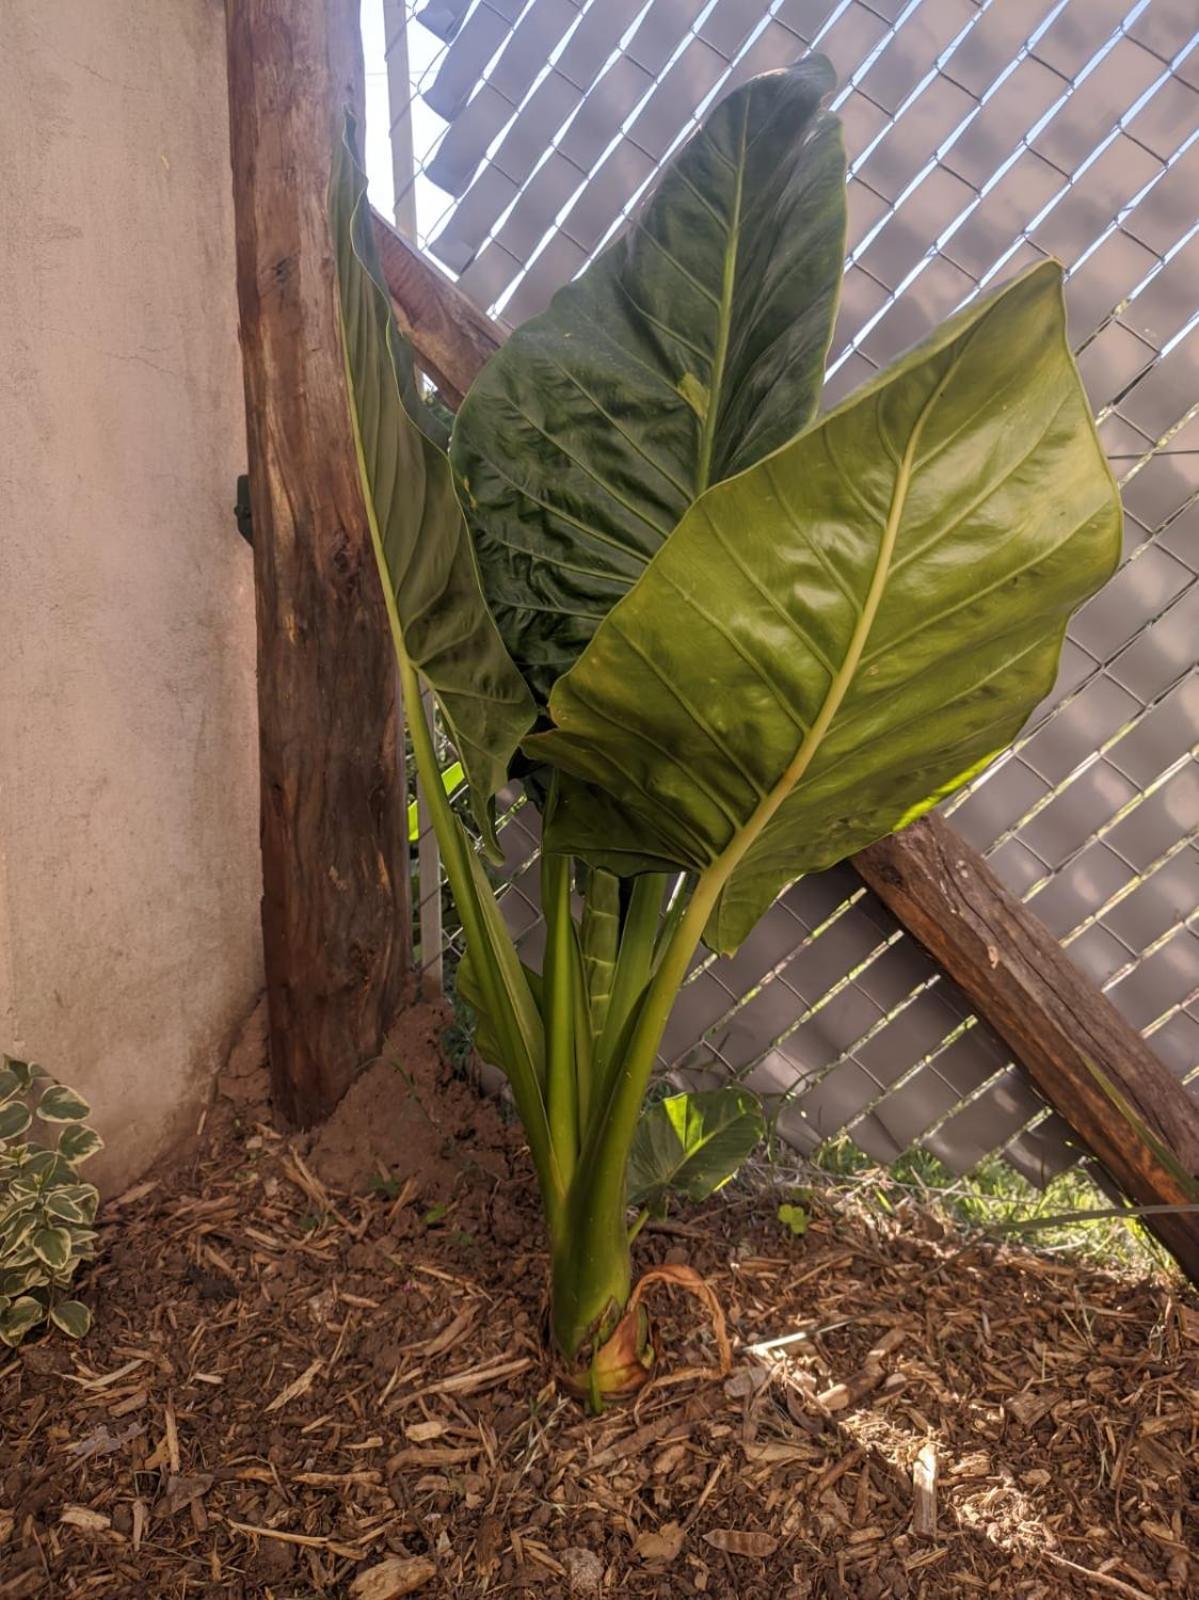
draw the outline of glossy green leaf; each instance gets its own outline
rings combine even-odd
[[[71,1236],[65,1227],[43,1227],[34,1232],[29,1242],[37,1258],[53,1271],[59,1271],[68,1265],[71,1254]]]
[[[646,1108],[637,1126],[629,1162],[628,1204],[657,1211],[671,1191],[697,1202],[708,1197],[733,1177],[765,1133],[765,1123],[757,1097],[745,1090],[730,1086],[710,1091],[673,1095]]]
[[[84,1337],[91,1327],[92,1317],[90,1309],[80,1302],[71,1300],[57,1302],[49,1312],[51,1322],[70,1337],[78,1339]]]
[[[60,1156],[73,1164],[82,1163],[103,1148],[103,1140],[92,1128],[76,1124],[65,1127],[60,1136],[57,1149]]]
[[[367,179],[356,156],[354,120],[350,117],[335,155],[330,198],[342,330],[352,420],[375,552],[396,644],[434,691],[451,737],[468,775],[476,818],[493,846],[492,797],[505,780],[509,758],[534,716],[532,700],[503,643],[483,595],[472,545],[456,495],[447,456],[435,441],[437,427],[422,402],[409,347],[398,331],[380,272],[366,197]]]
[[[3,1056],[3,1069],[14,1076],[20,1090],[28,1090],[36,1081],[44,1079],[47,1075],[43,1068],[34,1063],[29,1063],[7,1056]]]
[[[58,1084],[52,1084],[45,1091],[38,1102],[37,1115],[43,1121],[54,1123],[79,1122],[89,1115],[90,1107],[84,1099],[72,1090]]]
[[[7,1263],[28,1240],[32,1234],[41,1224],[41,1218],[35,1202],[30,1201],[20,1208],[9,1206],[6,1211],[4,1225],[0,1229],[0,1261]]]
[[[78,1188],[58,1190],[46,1197],[45,1210],[49,1217],[77,1225],[86,1225],[94,1220],[98,1197],[96,1190],[79,1186]]]
[[[5,1058],[5,1064],[0,1067],[0,1108],[7,1103],[20,1092],[23,1086],[20,1078],[8,1063],[9,1058]]]
[[[0,1140],[9,1140],[17,1138],[27,1130],[32,1120],[32,1114],[23,1101],[12,1100],[0,1107]]]
[[[722,101],[670,165],[628,230],[555,297],[548,309],[519,328],[478,377],[458,414],[450,450],[471,517],[486,589],[511,652],[543,699],[555,679],[571,665],[606,612],[631,587],[698,493],[765,456],[804,427],[816,409],[840,284],[845,232],[844,158],[838,121],[820,108],[835,79],[828,61],[811,55],[794,68],[753,79]]]
[[[528,753],[604,788],[618,804],[592,825],[584,807],[548,838],[551,846],[596,859],[651,830],[680,864],[705,874],[697,891],[713,901],[704,939],[717,951],[731,951],[785,885],[804,872],[827,867],[919,816],[1005,748],[1054,680],[1067,617],[1111,574],[1121,549],[1119,501],[1066,340],[1060,267],[1047,261],[966,309],[917,349],[774,455],[703,496],[555,691],[549,707],[558,731],[526,740]]]
[[[71,1165],[52,1150],[35,1149],[31,1155],[22,1163],[20,1180],[15,1180],[13,1187],[15,1193],[19,1182],[22,1186],[32,1184],[42,1189],[58,1184],[74,1182],[76,1176]]]
[[[12,1301],[0,1315],[0,1342],[12,1347],[20,1344],[25,1335],[45,1319],[47,1309],[41,1302],[30,1296],[22,1296]]]

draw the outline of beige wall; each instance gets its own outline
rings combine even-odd
[[[0,31],[0,1049],[33,1056],[90,1098],[110,1150],[88,1170],[111,1185],[128,1181],[198,1113],[220,1055],[260,984],[251,553],[237,534],[231,508],[245,453],[235,299],[221,0],[5,0]]]

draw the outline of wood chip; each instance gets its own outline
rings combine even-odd
[[[445,1434],[448,1430],[449,1424],[439,1419],[431,1419],[426,1421],[407,1425],[404,1430],[406,1437],[415,1444],[421,1444],[437,1438]]]
[[[311,1363],[299,1377],[281,1391],[265,1408],[265,1414],[271,1414],[308,1392],[324,1364],[319,1357]]]
[[[681,1552],[685,1538],[684,1531],[679,1523],[672,1521],[663,1524],[658,1530],[648,1530],[639,1535],[633,1546],[633,1553],[645,1561],[674,1561]]]
[[[199,1499],[210,1490],[215,1480],[213,1474],[206,1473],[187,1476],[170,1476],[162,1497],[155,1507],[157,1513],[166,1517],[173,1516]]]
[[[391,1557],[359,1574],[350,1585],[349,1592],[354,1600],[398,1600],[417,1591],[438,1576],[435,1562],[423,1557]]]
[[[1056,1405],[1061,1397],[1060,1392],[1048,1390],[1027,1391],[1008,1398],[1004,1403],[1009,1413],[1026,1428],[1032,1428]]]
[[[101,1532],[111,1527],[111,1520],[108,1516],[81,1505],[67,1505],[62,1511],[59,1519],[62,1523],[89,1532]]]
[[[729,1554],[763,1560],[774,1554],[779,1542],[776,1536],[768,1533],[729,1529],[718,1529],[710,1531],[704,1535],[705,1542],[714,1548]]]
[[[913,1465],[913,1492],[912,1531],[917,1537],[935,1539],[937,1532],[937,1479],[938,1463],[935,1445],[929,1441],[920,1450]]]

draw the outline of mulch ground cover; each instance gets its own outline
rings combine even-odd
[[[656,1284],[650,1295],[667,1357],[639,1404],[590,1419],[556,1381],[543,1344],[546,1263],[530,1168],[515,1128],[438,1054],[442,1014],[420,1006],[319,1135],[283,1138],[266,1113],[260,1024],[246,1033],[195,1146],[104,1209],[100,1258],[81,1287],[97,1318],[82,1345],[47,1337],[0,1360],[0,1597],[307,1597],[494,1596],[734,1597],[738,1600],[903,1600],[1199,1596],[1199,1310],[1177,1283],[1138,1281],[965,1236],[915,1206],[887,1214],[820,1194],[801,1237],[778,1220],[779,1193],[737,1191],[638,1240],[638,1264],[689,1264],[709,1280],[726,1313],[734,1364],[722,1377],[709,1314],[675,1288]]]

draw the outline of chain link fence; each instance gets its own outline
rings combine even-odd
[[[715,100],[744,79],[819,49],[833,60],[850,164],[848,262],[825,394],[831,405],[988,285],[1049,254],[1065,264],[1072,342],[1126,506],[1124,562],[1114,580],[1073,619],[1056,687],[1011,750],[944,809],[1010,889],[1029,903],[1180,1079],[1199,1089],[1199,143],[1199,15],[1194,0],[506,0],[369,0],[368,91],[389,108],[390,146],[373,164],[374,201],[481,305],[512,326],[533,314],[620,229],[659,169]],[[961,1174],[995,1151],[1039,1185],[1077,1158],[1067,1132],[962,995],[845,866],[801,881],[781,897],[734,958],[697,962],[665,1041],[663,1064],[679,1082],[739,1080],[780,1099],[779,1133],[803,1153],[843,1130],[880,1162],[919,1144]],[[536,814],[513,794],[506,829],[506,912],[529,957],[537,959]],[[441,903],[435,856],[421,843],[421,900],[428,918]],[[436,969],[442,945],[426,920],[425,961]]]

